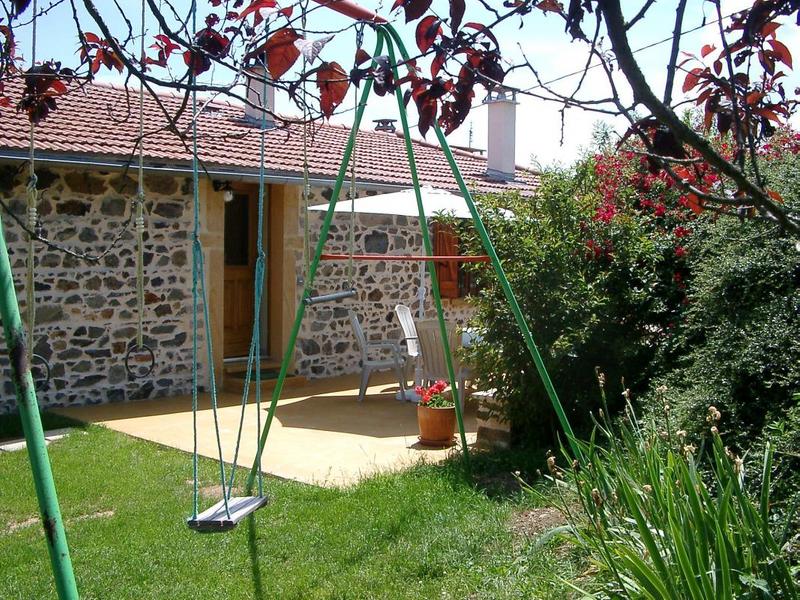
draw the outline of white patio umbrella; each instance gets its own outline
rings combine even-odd
[[[354,202],[354,212],[359,213],[397,215],[417,217],[419,212],[413,187],[402,191],[358,198]],[[472,218],[464,198],[457,194],[428,186],[421,186],[421,194],[426,216],[431,216],[439,212],[444,212],[459,218]],[[337,203],[335,212],[349,212],[351,208],[351,201],[343,200]],[[309,210],[328,211],[328,203],[320,205],[310,206]]]
[[[351,212],[373,214],[396,215],[415,217],[419,215],[416,197],[413,187],[402,191],[358,198],[353,201],[339,201],[333,212]],[[444,213],[457,218],[470,219],[471,215],[463,197],[454,193],[429,186],[422,186],[420,190],[426,216],[432,216],[438,213]],[[424,303],[427,293],[425,282],[426,265],[425,261],[420,261],[419,282],[417,294],[419,300],[418,319],[425,319]],[[422,368],[418,359],[415,368],[415,386],[422,385]],[[326,204],[310,206],[308,210],[327,211],[330,206]],[[420,400],[413,390],[406,390],[406,397],[414,401]]]

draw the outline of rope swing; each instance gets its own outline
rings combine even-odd
[[[357,166],[356,149],[356,140],[354,136],[349,168],[350,176],[350,186],[347,196],[350,202],[350,222],[348,240],[348,261],[346,270],[347,276],[346,284],[342,290],[315,296],[311,295],[310,286],[305,287],[308,291],[304,296],[303,302],[308,306],[352,298],[357,296],[354,282],[355,278],[354,254],[355,242],[355,200],[357,196],[357,187],[356,170]],[[304,217],[306,224],[304,247],[304,255],[308,257],[308,227],[309,215],[307,190],[309,177],[308,172],[306,132],[306,124],[308,120],[305,117],[307,109],[304,96]],[[361,49],[363,42],[364,23],[357,23],[355,28],[357,52]],[[359,109],[358,95],[354,93],[354,113]],[[308,262],[306,258],[306,279],[308,279]],[[338,197],[330,200],[334,203],[338,202]],[[302,83],[305,85],[305,76]]]
[[[232,529],[249,515],[268,503],[268,497],[264,496],[260,454],[255,468],[257,472],[258,495],[232,497],[251,380],[255,368],[257,426],[256,431],[256,441],[260,440],[261,420],[260,318],[266,267],[266,256],[263,240],[265,185],[264,161],[265,157],[266,110],[262,110],[259,178],[257,258],[255,268],[254,313],[246,376],[242,397],[240,417],[233,460],[228,479],[224,462],[218,412],[217,393],[213,354],[211,329],[205,281],[205,269],[202,245],[200,239],[199,164],[198,157],[196,79],[192,72],[192,134],[193,152],[192,163],[194,226],[193,235],[193,353],[192,386],[193,440],[193,505],[192,516],[186,520],[189,528],[202,533],[223,532]],[[202,301],[205,330],[206,356],[209,373],[209,384],[219,467],[219,480],[223,498],[204,511],[199,512],[198,427],[197,418],[199,393],[198,352],[198,314],[200,301]],[[263,105],[267,92],[266,71],[264,71],[261,99]],[[196,31],[196,5],[192,4],[192,24]]]
[[[139,144],[137,193],[132,202],[131,210],[135,212],[136,259],[137,263],[136,281],[137,313],[137,332],[135,341],[130,344],[126,353],[124,361],[126,370],[131,379],[148,377],[153,371],[155,366],[155,356],[153,350],[144,343],[143,326],[144,302],[144,233],[145,229],[144,212],[145,193],[144,188],[144,85],[143,78],[139,80]],[[143,0],[141,14],[141,23],[140,56],[144,57],[145,19],[145,5]],[[141,354],[144,353],[147,363],[144,370],[132,368],[131,361],[141,362]],[[139,359],[133,356],[138,353]]]
[[[34,352],[34,341],[36,310],[35,283],[36,249],[35,243],[37,236],[42,236],[43,228],[38,212],[38,179],[35,167],[35,123],[30,119],[29,132],[28,178],[26,186],[27,244],[26,267],[26,300],[27,334],[28,341],[27,348],[27,356],[32,372],[39,371],[40,377],[34,377],[34,386],[37,392],[48,389],[51,376],[51,368],[47,359],[43,356]],[[31,70],[35,69],[36,65],[37,33],[37,19],[33,19],[32,26],[31,55]],[[37,2],[33,0],[33,13],[37,12]],[[42,366],[34,368],[37,364]]]

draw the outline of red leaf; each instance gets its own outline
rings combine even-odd
[[[774,36],[776,31],[780,26],[780,24],[773,21],[769,21],[762,26],[761,31],[762,37],[766,38],[770,36]]]
[[[465,0],[450,0],[450,25],[452,33],[456,33],[463,19],[465,11]]]
[[[692,89],[696,86],[699,80],[699,76],[703,73],[704,69],[697,67],[687,73],[686,77],[684,81],[682,89],[683,93],[686,93]]]
[[[98,44],[102,41],[101,40],[97,35],[91,32],[86,32],[84,35],[84,39],[86,43],[93,43]]]
[[[446,60],[447,56],[445,52],[441,51],[436,53],[434,58],[431,64],[431,76],[436,77],[444,64]]]
[[[338,63],[334,62],[322,64],[317,73],[317,85],[320,91],[320,107],[323,114],[329,118],[338,106],[344,99],[347,93],[349,86],[349,79],[347,74]]]
[[[778,40],[774,39],[770,39],[766,41],[769,43],[772,48],[777,59],[785,64],[790,68],[792,68],[792,56],[790,52],[786,46]]]
[[[774,190],[770,189],[767,188],[766,190],[769,196],[775,201],[783,205],[784,201],[784,200],[780,193]]]
[[[441,20],[431,14],[420,21],[416,29],[416,42],[418,47],[423,54],[427,52],[435,42],[436,38],[442,34]]]
[[[423,95],[422,100],[417,102],[418,111],[419,115],[418,130],[424,139],[430,127],[435,122],[438,110],[438,106],[436,100]]]
[[[707,44],[702,47],[701,52],[701,56],[704,58],[717,49],[716,48],[713,44]]]
[[[92,62],[90,70],[92,74],[96,74],[99,70],[103,60],[103,55],[104,53],[102,49],[98,49]]]
[[[687,205],[695,214],[699,214],[703,212],[703,207],[704,201],[699,198],[695,194],[690,192],[686,195],[687,201]]]
[[[370,60],[371,60],[371,56],[366,51],[360,48],[356,51],[355,60],[355,66],[359,66]]]
[[[295,42],[302,37],[293,29],[289,28],[282,28],[275,32],[267,41],[264,45],[246,55],[247,60],[265,53],[267,65],[270,75],[276,81],[285,74],[294,64],[301,54],[300,49],[295,46]]]
[[[276,0],[254,0],[245,10],[240,13],[239,19],[243,20],[251,13],[258,11],[262,9],[269,9],[276,8],[277,4]],[[257,17],[261,15],[257,15]]]
[[[746,104],[750,106],[754,105],[762,99],[765,95],[764,93],[757,91],[753,91],[748,94],[746,98]]]
[[[392,66],[388,56],[379,56],[374,58],[375,66],[372,70],[373,78],[373,89],[378,96],[384,96],[386,93],[395,91],[396,85],[394,81]]]
[[[536,4],[536,8],[544,12],[555,12],[563,15],[563,5],[555,0],[542,0]]]
[[[753,109],[753,113],[764,117],[767,119],[772,121],[776,123],[781,123],[780,117],[776,113],[775,111],[767,108],[757,108]]]
[[[773,58],[765,52],[760,50],[757,55],[760,63],[765,70],[770,74],[774,73],[775,64]]]
[[[195,76],[199,75],[208,70],[211,66],[211,61],[209,57],[202,52],[190,50],[186,50],[183,54],[183,58],[185,63],[190,69]]]
[[[391,9],[394,10],[401,6],[402,6],[405,12],[405,21],[408,23],[421,17],[428,11],[432,3],[432,0],[396,0]]]
[[[487,37],[499,48],[499,44],[495,36],[492,31],[485,26],[479,23],[473,22],[469,22],[464,25],[464,28],[470,28],[475,29]]]
[[[27,8],[31,0],[12,0],[13,8],[11,12],[11,16],[22,14]]]

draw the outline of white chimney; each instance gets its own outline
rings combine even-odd
[[[264,114],[265,111],[255,107],[264,107],[274,112],[275,102],[275,88],[271,84],[269,74],[264,66],[257,64],[247,68],[246,73],[247,96],[248,101],[254,105],[247,104],[245,107],[245,119],[249,122],[260,127],[265,116],[265,125],[267,129],[274,127],[274,117],[268,113]],[[264,95],[264,79],[267,79],[266,90],[266,95]]]
[[[488,105],[488,137],[487,160],[487,176],[494,179],[505,180],[513,180],[515,176],[515,142],[516,120],[516,92],[505,88],[498,88],[489,93],[484,103]]]

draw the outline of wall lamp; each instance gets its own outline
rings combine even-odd
[[[223,200],[227,203],[232,201],[234,196],[232,187],[230,181],[220,181],[214,180],[212,184],[214,191],[219,192],[223,192]]]

